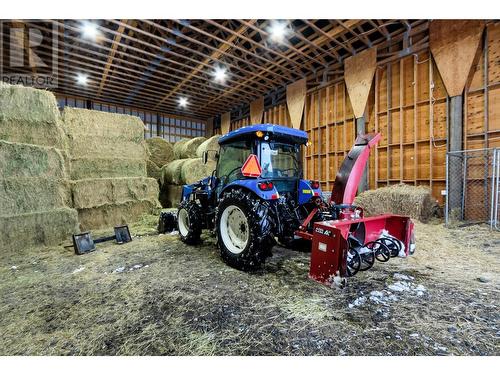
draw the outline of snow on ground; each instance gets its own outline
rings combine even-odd
[[[393,273],[393,280],[399,280],[391,284],[387,284],[385,289],[380,291],[376,290],[370,292],[368,296],[363,295],[357,298],[347,306],[351,308],[363,306],[365,303],[370,302],[379,305],[388,306],[391,302],[395,302],[404,297],[423,297],[427,290],[422,284],[413,283],[414,277],[399,273]]]

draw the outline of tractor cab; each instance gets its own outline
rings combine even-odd
[[[217,179],[217,193],[222,192],[225,187],[238,181],[253,181],[258,180],[268,184],[263,186],[280,194],[297,192],[300,179],[302,178],[301,155],[301,145],[307,144],[307,134],[303,131],[276,125],[262,124],[239,129],[221,137],[219,141],[220,149],[216,171],[215,175]]]

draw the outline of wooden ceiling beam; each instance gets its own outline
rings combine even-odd
[[[235,59],[244,64],[249,65],[256,69],[260,69],[262,67],[249,59],[245,59],[233,54],[227,52],[230,48],[227,42],[222,40],[222,44],[216,47],[212,46],[193,38],[189,37],[183,33],[178,36],[190,41],[191,43],[198,44],[214,51],[216,57],[209,56],[211,60],[217,60],[224,56]],[[170,33],[174,33],[174,30],[165,27],[154,22],[148,20],[144,20],[145,23],[151,24],[165,31]],[[229,64],[225,63],[225,65],[228,65],[235,69],[244,71],[246,73],[253,73],[253,71],[244,70],[239,66],[233,64]],[[246,26],[245,28],[237,31],[237,33],[242,34],[247,30]],[[184,27],[189,28],[189,25],[183,25]],[[278,76],[278,72],[274,75]],[[205,57],[209,57],[206,54]],[[231,39],[232,37],[227,38]]]
[[[181,88],[203,69],[203,64],[200,64],[192,70],[183,80],[177,87],[172,90],[172,92],[163,97],[158,103],[157,105],[161,105],[162,103],[180,90]],[[219,58],[221,51],[227,51],[230,47],[230,43],[235,40],[235,36],[230,36],[225,43],[221,43],[216,51],[213,52],[211,56],[206,58],[206,62]],[[244,26],[246,27],[240,29],[240,32],[243,32],[248,27]]]
[[[190,23],[186,24],[179,22],[183,22],[179,20],[173,20],[178,22],[186,27],[191,29],[196,32],[208,37],[212,38],[223,44],[227,45],[228,49],[231,48],[236,49],[244,53],[252,56],[257,59],[261,60],[268,64],[276,64],[273,60],[267,59],[260,55],[247,49],[239,47],[235,42],[237,38],[245,39],[244,32],[240,32],[236,30],[229,29],[224,26],[224,30],[228,30],[228,33],[232,34],[232,36],[226,40],[216,37],[208,32],[197,27],[193,26]],[[280,69],[285,71],[289,74],[295,74],[295,71],[284,66],[280,66]],[[254,22],[257,20],[250,20],[250,22]],[[228,41],[231,37],[231,42]],[[249,28],[246,26],[245,30]],[[221,31],[219,28],[216,30]],[[261,67],[257,65],[259,69]]]
[[[145,35],[151,38],[155,38],[163,43],[167,40],[172,38],[165,38],[165,35],[161,32],[167,32],[172,34],[172,36],[176,36],[193,41],[193,39],[184,35],[180,35],[175,33],[172,29],[162,26],[154,22],[147,20],[142,21],[154,27],[158,30],[164,35],[162,36],[157,36],[146,31],[138,28],[133,28],[134,31],[143,35]],[[209,64],[213,59],[212,56],[205,53],[183,45],[176,42],[174,45],[189,52],[194,52],[204,58],[203,62],[197,65],[197,67],[204,64],[198,72],[203,72],[203,68],[212,69],[214,68]],[[234,70],[231,71],[239,71],[245,74],[254,73],[245,69],[240,66],[235,65],[231,63],[226,64]],[[221,51],[204,43],[201,42],[196,44],[215,50],[222,54],[231,55],[224,52],[226,51]],[[259,85],[263,88],[263,93],[271,87],[273,82],[271,79],[266,79],[271,84],[267,85],[263,84]],[[248,64],[249,62],[239,58],[239,61]],[[245,76],[238,76],[239,78],[243,78]],[[113,21],[116,22],[120,21]]]
[[[333,28],[329,31],[327,33],[329,37],[335,37],[341,34],[346,31],[342,27],[338,26]],[[321,35],[314,39],[314,42],[319,45],[323,44],[329,40],[327,36]],[[213,99],[213,100],[207,103],[207,105],[211,104],[219,100],[229,93],[226,92]],[[363,20],[350,20],[345,24],[352,25],[357,24]],[[239,85],[244,85],[250,82],[255,77],[251,77],[243,82]],[[268,67],[261,70],[258,74],[263,74],[272,67]],[[295,53],[293,50],[289,56]]]
[[[83,51],[85,53],[89,53],[106,58],[108,55],[96,51],[92,49],[81,47],[77,43],[82,41],[78,38],[67,35],[58,34],[63,40],[60,44],[63,44],[67,49],[72,48]],[[130,64],[139,67],[140,69],[144,69],[144,65],[140,65],[132,62],[130,59],[134,59],[146,63],[150,63],[150,60],[145,59],[128,53],[128,60],[120,59],[116,57],[114,59],[115,62],[118,61],[122,63]],[[165,75],[168,77],[173,78],[174,76],[176,79],[179,75],[174,75],[163,72],[159,69],[156,73],[161,75]],[[181,74],[185,74],[186,72],[178,69],[168,65],[168,69]],[[208,83],[210,86],[211,82],[207,82],[208,79],[201,79],[206,82],[205,84],[201,84],[205,90]],[[98,45],[97,47],[106,51],[109,51],[109,47]],[[75,42],[70,45],[64,42],[64,37],[65,38]],[[113,67],[119,69],[124,69],[124,67],[120,65],[113,64]],[[219,88],[214,88],[212,89],[223,91],[223,89]],[[62,52],[68,53],[68,51],[66,50]],[[86,57],[82,54],[78,56]],[[138,73],[140,72],[136,71]]]
[[[265,44],[257,42],[254,40],[243,35],[239,35],[239,37],[246,41],[255,45],[259,48],[267,51],[272,54],[276,55],[281,58],[301,68],[303,67],[303,64],[292,59],[283,53],[274,49],[269,48]],[[217,22],[210,20],[204,20],[208,23],[217,27],[219,27],[225,31],[232,33],[234,33],[234,31],[225,27]]]
[[[114,38],[113,43],[109,52],[108,58],[106,64],[101,80],[99,89],[97,93],[98,98],[100,96],[105,83],[108,76],[109,71],[112,65],[114,57],[123,33],[127,24],[128,20],[124,20],[123,24],[118,27],[118,34]]]

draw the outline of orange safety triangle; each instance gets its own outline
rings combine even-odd
[[[258,177],[261,175],[262,171],[261,167],[256,155],[252,154],[250,154],[241,169],[242,174],[247,177]]]

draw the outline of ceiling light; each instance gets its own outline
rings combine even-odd
[[[81,26],[82,36],[87,39],[94,40],[94,42],[97,38],[99,34],[98,26],[96,23],[88,22],[83,22]]]
[[[188,102],[187,98],[183,97],[182,97],[178,99],[179,106],[184,107],[186,107],[188,103]]]
[[[77,83],[80,85],[86,85],[88,80],[88,76],[84,74],[79,73],[78,75],[77,73]]]
[[[278,21],[272,21],[270,26],[268,29],[268,33],[269,31],[271,41],[275,42],[276,43],[280,43],[284,42],[286,36],[287,36],[289,32],[288,25],[286,22]]]
[[[213,72],[214,80],[221,83],[222,83],[226,80],[227,76],[227,69],[223,67],[216,67],[214,73]]]

